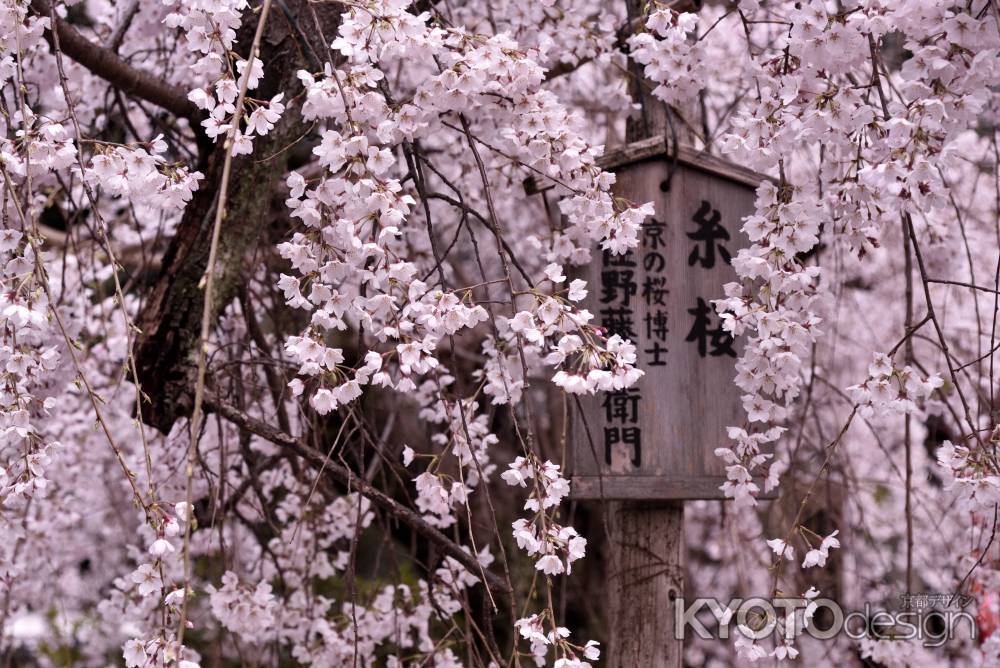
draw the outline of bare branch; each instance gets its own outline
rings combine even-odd
[[[147,72],[135,68],[115,53],[89,40],[63,20],[57,19],[49,29],[58,31],[59,45],[63,53],[112,85],[128,94],[156,105],[180,117],[196,120],[201,112],[187,97],[183,90]],[[48,0],[32,0],[31,9],[41,17],[50,18],[51,8]],[[46,39],[53,45],[51,33],[46,33]]]
[[[139,0],[131,0],[130,4],[126,7],[122,13],[122,18],[120,23],[116,28],[108,40],[107,47],[110,51],[117,53],[140,6]]]
[[[363,495],[382,510],[408,526],[457,561],[475,577],[485,577],[487,584],[492,591],[508,596],[512,594],[506,583],[494,573],[483,569],[475,557],[427,522],[414,511],[404,506],[366,482],[364,478],[338,463],[328,460],[324,454],[311,447],[299,439],[253,417],[220,399],[210,392],[205,392],[204,405],[236,425],[255,435],[292,452],[318,468],[325,464],[325,472],[339,483]]]

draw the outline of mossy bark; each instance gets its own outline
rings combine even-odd
[[[178,418],[190,415],[196,358],[204,300],[202,280],[207,268],[214,217],[225,154],[222,138],[215,143],[202,145],[200,170],[206,175],[184,213],[164,255],[161,270],[135,322],[141,331],[135,351],[139,383],[148,400],[143,402],[141,419],[166,433]],[[238,287],[252,277],[256,249],[274,243],[274,202],[276,194],[280,232],[289,230],[288,214],[281,211],[281,191],[288,166],[289,149],[310,127],[301,117],[301,86],[296,77],[297,70],[310,67],[303,53],[302,32],[297,35],[287,15],[275,11],[269,19],[260,49],[265,75],[252,96],[264,100],[284,91],[285,111],[271,132],[262,137],[255,137],[253,154],[235,158],[229,185],[227,208],[221,229],[214,281],[212,324],[238,293]],[[238,36],[237,50],[249,48],[257,17],[249,9]],[[312,21],[306,1],[288,2],[293,14]],[[322,17],[324,32],[335,33],[337,16],[328,12]]]

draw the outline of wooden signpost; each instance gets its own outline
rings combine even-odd
[[[639,112],[626,123],[626,145],[604,155],[600,166],[616,173],[615,194],[636,203],[654,202],[656,214],[643,225],[638,248],[618,257],[598,250],[583,274],[590,290],[585,304],[599,325],[634,342],[644,377],[631,389],[582,398],[579,411],[570,412],[571,495],[577,499],[604,499],[608,543],[607,665],[611,668],[680,668],[683,664],[683,640],[675,636],[675,620],[684,595],[684,500],[725,498],[719,488],[726,479],[723,463],[713,450],[728,443],[726,427],[745,423],[740,394],[733,381],[739,346],[723,329],[711,301],[723,297],[723,285],[737,278],[729,261],[749,242],[740,231],[743,218],[754,211],[755,190],[764,177],[714,157],[682,147],[691,138],[685,122],[649,93],[652,89],[639,62],[629,60],[629,89]],[[625,0],[627,18],[634,29],[646,14],[645,0]],[[695,110],[682,110],[685,117],[696,118]]]
[[[665,136],[663,106],[643,106],[645,131],[634,142],[605,154],[600,166],[616,173],[615,194],[638,204],[653,200],[656,214],[643,225],[638,248],[618,257],[598,250],[580,275],[588,281],[589,294],[583,305],[595,315],[595,323],[632,341],[637,347],[637,362],[646,374],[632,389],[583,397],[569,422],[572,498],[604,500],[610,536],[608,597],[609,667],[680,668],[683,664],[683,641],[674,635],[675,618],[684,595],[683,501],[691,499],[723,499],[724,463],[713,451],[728,444],[726,427],[745,423],[740,391],[733,383],[740,346],[723,329],[711,301],[724,296],[723,285],[737,279],[730,260],[749,242],[740,231],[743,218],[754,212],[755,189],[765,177],[715,157],[683,147],[671,148]]]
[[[595,324],[636,344],[638,364],[646,374],[633,388],[581,398],[582,411],[571,422],[572,495],[581,499],[724,499],[720,487],[726,479],[723,462],[713,451],[728,443],[726,427],[745,422],[739,391],[732,383],[740,347],[724,329],[711,301],[722,297],[724,284],[737,279],[730,261],[749,241],[740,231],[742,219],[753,212],[755,189],[763,177],[719,159],[681,147],[672,157],[662,137],[651,137],[605,154],[601,165],[618,176],[614,194],[637,203],[654,200],[656,215],[643,224],[638,248],[621,256],[599,251],[582,273],[591,288],[583,306],[593,312]]]
[[[569,425],[571,496],[576,499],[604,501],[609,536],[608,627],[609,632],[608,667],[680,668],[683,658],[683,641],[674,636],[675,616],[684,593],[683,501],[725,498],[720,488],[726,480],[724,463],[713,451],[729,444],[726,427],[745,424],[740,391],[734,384],[735,364],[742,347],[724,331],[711,302],[724,296],[723,285],[737,279],[731,261],[749,242],[740,230],[743,218],[753,213],[756,188],[766,177],[708,154],[684,147],[672,148],[667,139],[663,106],[645,106],[638,139],[603,156],[599,166],[616,174],[615,195],[636,203],[654,202],[656,215],[643,224],[638,248],[618,256],[595,249],[593,260],[576,275],[588,281],[588,296],[581,305],[594,314],[594,323],[635,343],[644,377],[630,389],[579,398],[579,410],[571,411]],[[529,194],[549,189],[533,181],[525,185]]]

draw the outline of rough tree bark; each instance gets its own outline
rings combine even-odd
[[[142,417],[145,422],[167,433],[177,418],[189,415],[193,401],[193,377],[204,296],[201,281],[208,264],[209,244],[225,152],[221,140],[203,149],[201,170],[206,176],[189,204],[163,258],[162,268],[136,321],[141,332],[136,347],[137,369],[142,390],[151,399],[143,404]],[[267,25],[261,48],[265,76],[252,96],[265,99],[284,91],[285,113],[267,136],[255,137],[253,154],[235,159],[229,190],[226,218],[221,231],[218,261],[215,269],[214,320],[237,295],[240,287],[251,277],[252,264],[247,261],[259,245],[272,243],[268,229],[273,196],[284,183],[290,147],[310,129],[301,114],[300,84],[295,76],[298,69],[309,68],[306,50],[326,51],[316,36],[312,47],[303,43],[306,34],[292,20],[312,20],[306,0],[287,1],[288,13],[276,13]],[[256,21],[247,15],[238,34],[237,50],[249,46]],[[324,34],[335,34],[339,10],[319,11]]]

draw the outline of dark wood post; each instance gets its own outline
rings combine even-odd
[[[685,554],[683,532],[684,501],[620,501],[610,503],[608,508],[612,559],[612,577],[609,583],[609,622],[610,629],[609,664],[611,668],[653,667],[680,668],[683,662],[683,641],[674,638],[674,600],[683,597]],[[666,105],[652,96],[641,65],[632,60],[630,65],[632,96],[640,105],[638,117],[629,120],[626,129],[627,143],[669,133]],[[626,0],[629,21],[641,21],[643,0]]]

